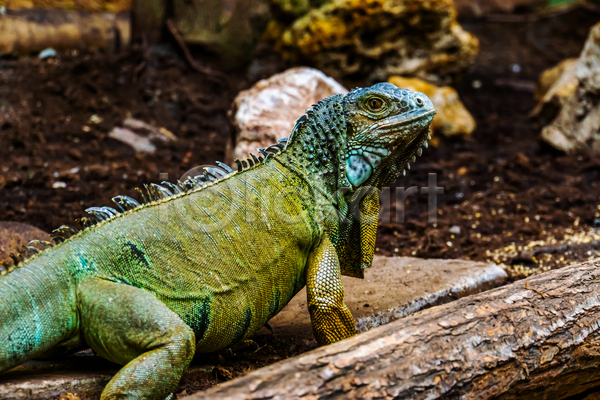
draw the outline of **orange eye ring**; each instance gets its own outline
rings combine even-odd
[[[367,101],[367,105],[371,111],[377,111],[381,110],[384,104],[382,99],[375,97],[368,99]]]

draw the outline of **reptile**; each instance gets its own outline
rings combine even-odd
[[[58,243],[30,256],[0,277],[0,373],[31,359],[91,348],[98,355],[123,366],[104,388],[100,399],[169,399],[194,355],[222,350],[248,339],[282,309],[305,285],[314,338],[323,346],[357,334],[353,318],[343,301],[342,274],[361,278],[373,259],[379,207],[379,189],[400,177],[427,145],[434,106],[424,94],[401,89],[385,82],[321,100],[297,120],[290,136],[239,162],[237,172],[223,163],[179,184],[148,185],[146,204],[123,195],[113,199],[121,211],[108,207],[94,207],[86,210],[98,220]]]

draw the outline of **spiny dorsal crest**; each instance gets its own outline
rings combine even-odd
[[[131,197],[122,195],[116,196],[111,200],[118,206],[119,210],[109,207],[92,207],[85,210],[97,219],[97,222],[103,222],[115,217],[122,213],[142,207],[148,204],[178,196],[187,193],[201,189],[209,185],[217,182],[236,173],[232,168],[222,162],[216,161],[217,166],[209,167],[204,167],[204,173],[189,177],[183,181],[179,181],[175,184],[170,182],[164,181],[160,185],[153,183],[144,185],[145,192],[142,188],[134,188],[138,192],[143,200],[141,203]],[[262,149],[256,149],[262,155],[258,156],[251,153],[249,158],[243,161],[235,160],[238,166],[238,172],[239,172],[262,163],[271,156],[280,152],[285,149],[288,138],[281,138],[277,143]]]
[[[5,261],[0,261],[0,276],[8,273],[21,266],[27,259],[48,248],[53,246],[52,242],[37,240],[32,240],[26,246],[22,244],[20,249],[18,253],[10,253],[9,256],[12,259],[13,263],[11,264]]]
[[[217,182],[231,175],[261,164],[266,160],[284,150],[288,142],[288,138],[282,138],[276,143],[261,149],[257,149],[259,157],[251,153],[249,158],[245,161],[235,160],[239,171],[234,170],[226,164],[216,161],[216,166],[204,168],[203,174],[192,176],[183,181],[179,181],[175,184],[164,180],[160,185],[153,183],[143,185],[145,190],[135,188],[140,194],[143,200],[141,203],[129,196],[119,195],[112,198],[118,209],[110,207],[91,207],[85,210],[89,214],[95,219],[85,217],[75,220],[80,227],[68,225],[63,225],[52,231],[51,235],[55,243],[61,243],[89,228],[129,211],[141,208],[148,204],[178,196],[198,190]],[[34,240],[23,246],[17,254],[11,253],[12,264],[5,261],[0,261],[0,276],[8,273],[20,266],[30,258],[53,246],[52,242]]]
[[[261,149],[256,149],[260,154],[258,157],[252,153],[250,153],[250,158],[244,160],[235,159],[238,168],[238,172],[252,167],[258,165],[262,163],[274,154],[276,154],[284,150],[289,140],[288,138],[280,138],[277,143],[271,145]]]

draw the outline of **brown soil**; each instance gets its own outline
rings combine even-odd
[[[244,71],[231,73],[227,85],[191,70],[179,56],[160,46],[149,51],[138,49],[123,55],[79,54],[63,55],[57,60],[0,60],[0,220],[27,222],[48,231],[83,216],[85,207],[111,205],[110,197],[120,194],[138,197],[133,187],[163,180],[165,172],[173,182],[192,167],[222,159],[233,132],[226,114],[236,93],[251,84]],[[396,187],[427,186],[428,173],[436,173],[438,185],[445,189],[438,198],[437,223],[427,223],[427,194],[413,194],[407,198],[404,223],[386,223],[379,229],[378,254],[442,258],[489,259],[489,251],[551,237],[561,240],[566,235],[586,231],[600,224],[600,160],[583,155],[562,155],[539,141],[540,124],[527,117],[534,105],[533,92],[539,73],[565,58],[578,56],[590,28],[600,16],[591,10],[574,10],[555,17],[526,22],[515,15],[512,22],[496,22],[489,19],[462,21],[464,27],[480,38],[481,51],[475,65],[455,87],[479,125],[471,138],[428,149]],[[217,366],[212,379],[186,380],[181,387],[187,394],[314,347],[314,341],[301,339],[292,346],[280,344],[276,335],[258,337],[259,351],[211,358]],[[108,137],[109,131],[130,116],[172,131],[180,140],[168,144],[158,143],[155,155],[136,155],[130,147]],[[582,259],[594,254],[586,248],[567,256],[567,260]],[[57,182],[65,182],[66,188],[53,188]]]

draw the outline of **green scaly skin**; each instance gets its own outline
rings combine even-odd
[[[280,311],[302,287],[307,286],[308,304],[315,336],[320,344],[331,343],[356,334],[351,314],[343,302],[342,274],[360,277],[373,258],[379,201],[377,189],[397,178],[426,141],[434,110],[426,95],[399,89],[387,83],[324,99],[298,121],[283,151],[269,156],[264,161],[199,188],[149,203],[106,219],[25,261],[22,266],[0,278],[0,371],[4,371],[35,357],[68,353],[90,346],[99,355],[124,366],[103,390],[102,399],[165,399],[173,392],[195,353],[211,352],[226,348],[250,337]]]

